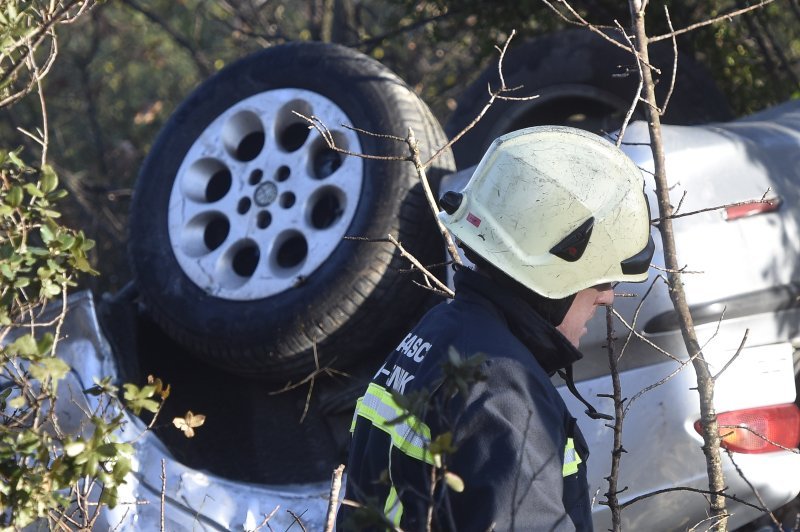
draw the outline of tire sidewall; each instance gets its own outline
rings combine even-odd
[[[540,105],[561,94],[578,95],[582,92],[619,109],[627,109],[631,104],[638,88],[639,76],[633,56],[626,50],[589,30],[575,29],[545,35],[525,42],[509,51],[502,64],[507,88],[522,87],[507,95],[515,97],[540,96],[527,102],[499,100],[492,105],[478,123],[452,147],[460,169],[476,164],[494,138],[511,130],[515,118],[534,106]],[[668,123],[687,125],[731,118],[730,111],[723,96],[707,73],[687,56],[679,55],[676,84],[664,121]],[[458,106],[446,125],[446,132],[451,139],[472,121],[488,100],[487,85],[495,89],[500,86],[497,64],[491,64],[464,92],[458,100]],[[674,54],[670,42],[659,42],[649,47],[651,63],[660,69],[656,90],[658,99],[663,102],[670,85]],[[633,119],[641,118],[641,108]]]
[[[330,287],[351,287],[370,264],[376,251],[374,243],[343,240],[331,255],[302,285],[263,299],[243,302],[211,296],[189,279],[177,263],[167,229],[169,200],[176,174],[191,146],[209,124],[236,102],[268,90],[283,88],[299,88],[316,92],[334,101],[357,127],[370,131],[404,136],[403,125],[393,122],[391,105],[381,87],[402,82],[386,73],[380,65],[341,47],[305,44],[267,49],[231,65],[203,84],[178,108],[157,139],[142,168],[133,201],[130,246],[135,275],[146,302],[150,301],[154,314],[168,309],[185,334],[214,335],[235,347],[240,343],[243,350],[255,342],[269,343],[284,331],[306,326],[322,319],[319,315],[327,306],[333,292]],[[414,168],[408,163],[364,160],[362,190],[347,236],[386,237],[381,226],[397,215],[398,203],[389,200],[405,194]],[[362,152],[370,154],[401,154],[403,146],[368,135],[359,134]]]

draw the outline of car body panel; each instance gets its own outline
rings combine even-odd
[[[713,375],[724,369],[716,384],[715,405],[717,412],[789,403],[797,398],[792,356],[800,333],[798,287],[800,258],[800,130],[800,101],[792,101],[750,117],[729,123],[700,126],[662,126],[672,206],[680,213],[703,212],[673,219],[674,231],[688,304],[701,316],[695,330]],[[647,283],[618,285],[614,309],[638,331],[649,328],[655,332],[634,336],[620,320],[614,319],[614,347],[619,358],[623,398],[636,398],[625,417],[620,477],[620,502],[657,490],[680,486],[707,491],[708,483],[701,438],[692,425],[700,416],[695,378],[667,290],[661,235],[653,228],[656,251]],[[800,493],[800,455],[787,451],[760,454],[734,454],[734,460],[769,508],[779,507]],[[623,529],[671,530],[691,527],[705,517],[709,505],[702,494],[681,492],[659,495],[657,501],[639,502],[623,511]],[[613,391],[609,373],[605,312],[597,312],[580,344],[584,357],[574,368],[578,391],[602,412],[613,413],[612,400],[596,396]],[[613,434],[604,421],[594,421],[581,414],[585,408],[566,389],[560,379],[553,378],[586,437],[592,454],[589,464],[590,489],[600,501],[608,487],[605,478],[609,474]],[[657,202],[647,124],[634,121],[627,130],[621,147],[643,171],[645,187],[655,219]],[[782,203],[776,211],[726,222],[723,205],[777,197]],[[760,506],[752,488],[742,479],[730,457],[722,455],[728,493]],[[732,514],[729,525],[733,529],[759,517],[759,510],[728,501]],[[460,190],[471,175],[472,168],[445,178],[443,190]],[[611,518],[607,507],[593,504],[595,529],[609,529]],[[639,391],[669,379],[638,397]]]
[[[159,529],[162,516],[162,491],[164,496],[163,515],[165,530],[255,530],[277,508],[269,523],[273,528],[285,530],[296,520],[289,511],[294,512],[310,530],[322,530],[325,517],[330,483],[326,481],[296,485],[268,486],[229,480],[205,471],[190,468],[180,463],[140,419],[129,412],[123,411],[123,428],[117,435],[120,441],[134,442],[133,468],[120,492],[118,505],[113,509],[105,508],[96,529],[153,531]],[[59,356],[73,368],[60,386],[56,414],[64,431],[75,435],[90,429],[85,426],[86,412],[93,411],[98,403],[98,397],[83,392],[94,385],[94,379],[107,376],[115,380],[118,376],[115,356],[98,323],[94,298],[89,291],[81,291],[70,296],[62,332],[64,338],[59,345]],[[45,314],[43,323],[50,318]]]
[[[716,408],[718,412],[792,402],[796,393],[792,357],[800,320],[796,299],[776,308],[767,294],[777,287],[790,287],[799,279],[798,184],[800,164],[800,102],[791,102],[759,115],[732,123],[690,127],[664,126],[664,135],[673,204],[685,212],[776,194],[784,201],[778,212],[726,222],[718,209],[674,220],[680,260],[688,266],[684,279],[690,306],[708,311],[710,318],[696,328],[713,373],[724,370],[717,382]],[[621,502],[657,490],[686,487],[704,491],[708,485],[701,438],[692,426],[699,416],[695,377],[674,321],[665,283],[658,278],[663,267],[660,236],[654,231],[657,248],[649,283],[619,286],[617,292],[631,292],[635,297],[618,297],[614,306],[623,318],[641,329],[654,322],[653,332],[627,340],[628,332],[620,320],[615,322],[615,351],[622,354],[620,378],[629,409],[625,417],[619,487],[628,489],[619,494]],[[256,528],[277,508],[269,523],[274,529],[291,527],[296,514],[308,530],[323,530],[328,503],[329,481],[273,486],[233,481],[180,463],[139,418],[125,412],[125,426],[119,439],[136,442],[134,466],[116,508],[103,511],[106,526],[129,530],[153,530],[163,517],[166,529],[220,530]],[[98,324],[94,300],[88,291],[71,296],[59,355],[73,368],[62,391],[70,396],[58,403],[58,414],[66,430],[81,432],[83,413],[96,405],[97,398],[83,393],[100,376],[119,377],[115,355]],[[722,456],[728,493],[759,505],[749,484],[737,472],[737,465],[768,507],[774,508],[792,499],[800,490],[800,455],[787,450],[763,454]],[[623,512],[623,529],[672,530],[690,527],[703,520],[709,507],[703,494],[678,491],[632,505]],[[599,503],[607,488],[605,479],[610,469],[612,432],[605,421],[594,421],[580,413],[585,409],[556,377],[555,382],[591,446],[589,473],[595,527],[599,530],[610,528],[609,509]],[[604,413],[613,412],[612,402],[597,395],[611,393],[604,312],[598,312],[582,344],[584,359],[575,366],[578,391]],[[655,206],[651,159],[647,149],[646,124],[633,123],[625,136],[624,150],[644,169],[651,205]],[[752,294],[761,311],[720,320],[722,306],[741,304],[741,294]],[[759,510],[731,502],[731,529],[758,517]],[[455,189],[470,175],[468,170],[444,179],[443,188]],[[733,359],[747,331],[743,350]]]

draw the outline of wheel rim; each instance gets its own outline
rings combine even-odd
[[[359,140],[348,117],[335,103],[318,93],[293,88],[268,91],[237,102],[205,128],[190,148],[180,166],[170,196],[168,226],[171,245],[180,267],[192,282],[209,294],[226,299],[251,300],[272,296],[298,285],[326,261],[335,250],[353,219],[363,184],[363,159],[331,150],[320,134],[293,112],[318,117],[329,129],[337,148],[356,153],[361,151]]]

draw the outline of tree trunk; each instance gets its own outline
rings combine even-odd
[[[718,531],[727,530],[727,516],[724,497],[721,493],[725,487],[719,450],[720,440],[717,419],[713,401],[714,381],[700,348],[686,300],[680,273],[671,219],[672,209],[669,197],[669,187],[666,176],[664,149],[661,134],[660,117],[655,96],[652,73],[648,65],[648,39],[645,28],[643,0],[630,0],[629,4],[636,45],[639,55],[644,84],[643,96],[651,143],[659,211],[659,230],[661,234],[666,268],[668,269],[669,293],[678,316],[685,345],[690,356],[695,356],[692,361],[697,377],[697,388],[699,393],[704,454],[706,459],[709,482],[711,515],[718,518],[712,529]]]

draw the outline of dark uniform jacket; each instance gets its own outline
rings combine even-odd
[[[429,508],[433,508],[431,523],[433,530],[483,531],[593,530],[585,467],[589,451],[575,422],[548,375],[580,358],[580,353],[556,330],[519,297],[483,275],[461,268],[455,276],[456,297],[431,309],[387,359],[358,403],[352,426],[353,437],[348,460],[346,497],[376,511],[378,518],[408,531],[426,530]],[[442,368],[478,355],[484,356],[477,379],[460,392],[453,393],[452,378],[446,379]],[[339,529],[366,529],[368,523],[350,507],[342,505],[336,522]],[[431,468],[435,465],[439,473],[447,469],[464,482],[460,492],[439,481],[431,491]],[[452,433],[452,448],[448,449],[437,436]]]

